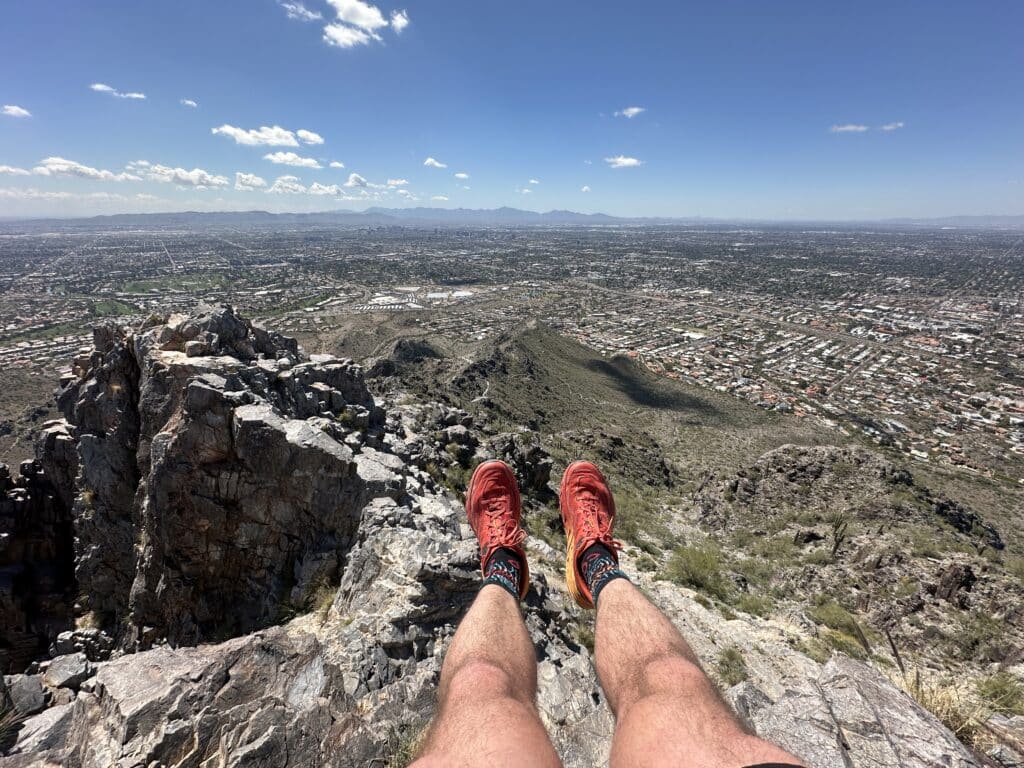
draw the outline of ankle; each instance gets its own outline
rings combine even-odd
[[[518,552],[509,548],[502,547],[492,553],[483,567],[483,585],[493,584],[504,589],[514,596],[517,601],[521,599],[521,588],[524,570],[523,556]]]
[[[612,550],[600,542],[594,542],[581,553],[577,560],[577,571],[590,591],[593,602],[596,606],[599,595],[605,586],[617,579],[624,579],[628,581],[626,574],[619,568],[617,557]]]

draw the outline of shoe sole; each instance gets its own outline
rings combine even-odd
[[[566,550],[566,560],[565,570],[567,590],[577,604],[584,608],[594,608],[594,604],[579,587],[579,581],[576,567],[575,538],[574,528],[567,520],[565,509],[564,493],[565,479],[576,465],[593,463],[580,460],[572,463],[565,470],[559,489],[559,497],[560,511],[567,541]],[[598,468],[598,473],[602,481],[607,482]]]

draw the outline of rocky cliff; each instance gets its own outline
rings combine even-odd
[[[0,724],[1,765],[349,766],[402,765],[429,719],[444,650],[479,584],[475,543],[456,497],[443,486],[450,472],[485,457],[501,456],[514,465],[526,495],[539,504],[550,498],[551,462],[527,432],[484,434],[466,413],[439,404],[391,398],[385,411],[368,392],[359,365],[325,356],[304,357],[294,341],[257,328],[225,307],[192,317],[155,318],[138,328],[100,327],[57,397],[64,418],[44,428],[37,456],[14,480],[0,470],[0,588],[5,676],[0,696],[17,713]],[[980,766],[958,739],[872,665],[837,654],[822,664],[800,651],[808,629],[795,621],[760,619],[740,612],[728,621],[695,593],[638,571],[630,549],[624,565],[688,636],[710,669],[726,648],[742,653],[746,679],[726,691],[739,712],[757,730],[819,766]],[[525,612],[540,664],[540,710],[568,767],[604,764],[612,723],[593,673],[587,620],[563,594],[558,553],[541,540],[530,541],[535,573]]]

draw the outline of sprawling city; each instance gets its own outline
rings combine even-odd
[[[421,230],[399,226],[341,230],[315,227],[281,231],[217,228],[196,232],[168,226],[106,228],[101,221],[49,231],[39,223],[0,225],[0,362],[4,371],[35,382],[24,408],[43,406],[54,383],[98,321],[142,321],[150,312],[189,311],[204,303],[227,303],[307,345],[321,343],[353,315],[403,315],[403,321],[454,340],[480,340],[535,319],[607,355],[628,354],[653,371],[824,424],[902,453],[915,462],[932,462],[1024,486],[1024,239],[1019,231],[828,229],[684,226]],[[0,432],[16,433],[9,413]]]

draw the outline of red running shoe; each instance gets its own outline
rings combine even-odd
[[[517,553],[522,563],[523,569],[520,581],[520,600],[525,597],[529,584],[529,569],[523,544],[527,533],[520,527],[521,509],[521,499],[517,481],[511,468],[504,461],[492,460],[480,464],[473,473],[466,494],[466,508],[468,520],[480,543],[482,574],[489,557],[500,548],[507,548]]]
[[[603,544],[617,561],[617,551],[622,548],[621,543],[613,539],[611,534],[614,523],[615,511],[614,499],[606,481],[599,469],[592,462],[576,461],[567,468],[562,478],[559,495],[561,514],[567,541],[566,560],[566,580],[569,593],[580,606],[586,608],[594,608],[593,596],[577,568],[579,558],[586,549],[597,541]]]

